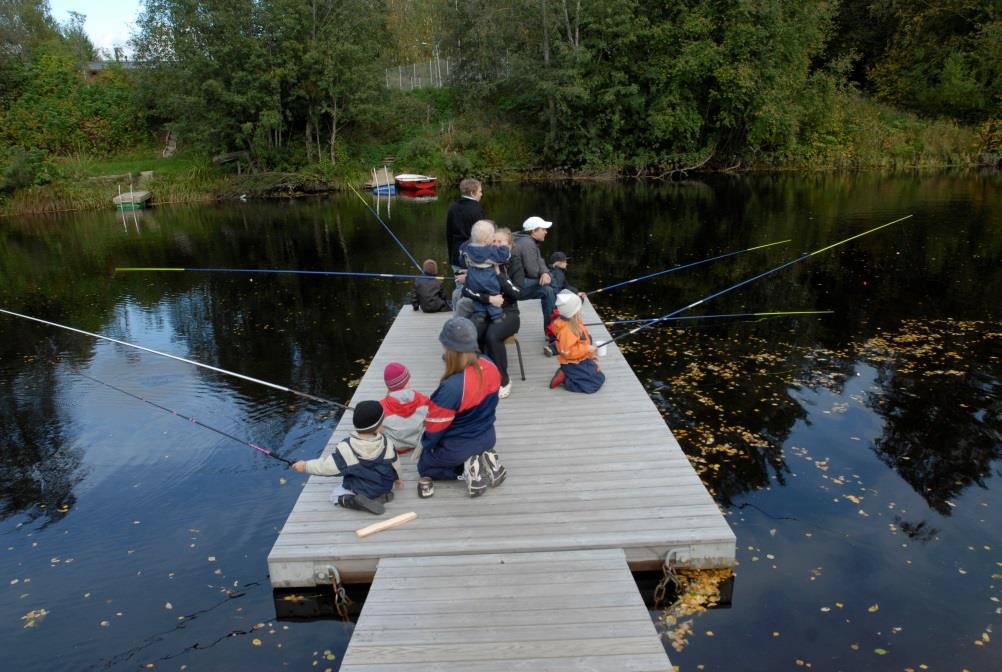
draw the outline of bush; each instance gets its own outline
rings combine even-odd
[[[47,153],[43,150],[24,150],[20,148],[0,149],[0,193],[9,193],[22,188],[47,184],[53,180],[53,168],[46,162]]]

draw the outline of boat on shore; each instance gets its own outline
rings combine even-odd
[[[394,178],[396,185],[399,190],[415,191],[416,190],[434,190],[438,178],[430,176],[417,174],[397,174]]]

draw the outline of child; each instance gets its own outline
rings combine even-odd
[[[383,425],[383,433],[392,440],[399,455],[409,452],[420,445],[424,426],[424,420],[428,413],[430,398],[415,390],[407,388],[410,378],[409,370],[402,364],[393,361],[384,368],[384,380],[388,393],[380,402],[384,412]]]
[[[410,301],[414,311],[420,309],[427,313],[442,312],[452,310],[441,280],[437,278],[438,270],[437,262],[432,259],[426,259],[423,263],[422,268],[424,275],[430,276],[416,279],[410,295]]]
[[[549,383],[551,390],[563,384],[566,390],[574,392],[593,393],[600,389],[605,380],[605,375],[601,371],[596,360],[596,348],[581,318],[582,299],[576,294],[565,289],[557,295],[556,304],[559,315],[553,325],[557,340],[557,349],[560,367]]]
[[[348,438],[338,443],[329,455],[308,461],[298,461],[291,466],[295,471],[324,476],[343,475],[342,483],[332,491],[330,498],[333,503],[342,507],[368,511],[376,515],[384,513],[386,503],[393,499],[394,484],[400,484],[400,468],[393,442],[382,434],[383,410],[379,402],[370,400],[361,402],[354,407],[353,422],[355,429]]]
[[[495,246],[491,244],[494,231],[494,224],[488,220],[481,220],[475,223],[471,231],[471,238],[460,247],[460,253],[467,267],[466,286],[474,293],[485,292],[489,295],[501,295],[500,283],[496,266],[507,262],[510,257],[510,249],[506,246]],[[472,310],[473,316],[486,314],[491,321],[501,318],[504,313],[502,308],[489,303],[472,302]]]
[[[579,290],[568,284],[566,276],[568,257],[564,252],[556,251],[549,257],[549,264],[552,286],[557,293],[565,289],[570,291],[584,298]]]

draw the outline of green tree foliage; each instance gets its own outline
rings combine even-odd
[[[159,118],[179,130],[189,141],[214,151],[247,149],[261,166],[276,165],[288,160],[296,164],[318,161],[333,165],[342,154],[339,143],[341,131],[359,118],[382,91],[382,74],[378,60],[379,30],[382,23],[381,3],[371,0],[147,0],[138,22],[137,59],[145,63],[148,76],[146,93]]]
[[[935,2],[917,2],[905,0],[843,0],[837,24],[837,35],[832,45],[832,52],[848,56],[856,62],[854,70],[856,81],[882,99],[897,106],[936,116],[946,116],[966,121],[980,121],[1002,117],[1002,0],[939,0]]]
[[[458,3],[450,21],[462,83],[475,83],[517,116],[542,121],[547,161],[565,166],[606,165],[670,166],[710,155],[785,151],[805,133],[807,124],[816,121],[834,87],[831,67],[815,64],[829,37],[833,10],[832,3],[816,0],[795,3],[764,0],[679,0],[662,4],[635,0],[517,0],[500,8],[485,0]],[[500,24],[508,29],[485,30]]]

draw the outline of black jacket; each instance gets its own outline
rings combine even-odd
[[[579,290],[567,283],[566,272],[561,268],[555,266],[549,269],[554,290],[558,292],[564,289],[569,290],[577,294]]]
[[[516,257],[512,257],[507,264],[501,266],[498,278],[500,283],[501,293],[504,298],[502,309],[504,313],[519,313],[518,302],[521,297],[521,293],[524,282],[524,273],[522,269],[520,260]],[[484,304],[489,303],[490,294],[486,292],[477,293],[464,286],[463,295]]]
[[[428,313],[440,312],[451,310],[448,301],[448,297],[443,287],[441,280],[433,277],[416,279],[410,295],[410,301],[414,310],[420,309]]]
[[[473,199],[461,196],[457,201],[451,204],[447,212],[447,240],[449,260],[452,265],[460,266],[459,246],[464,242],[469,239],[472,225],[477,221],[485,218],[484,211],[479,202]]]

